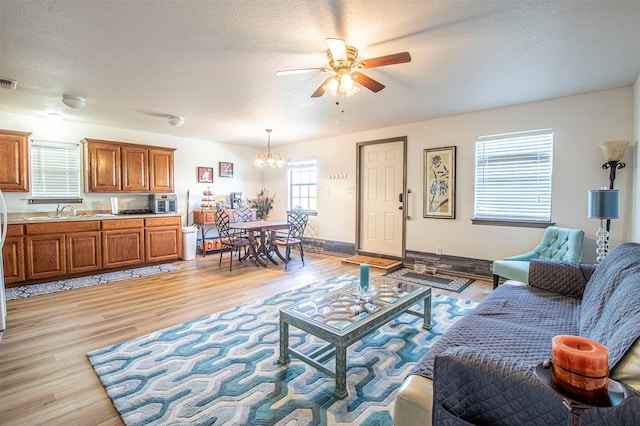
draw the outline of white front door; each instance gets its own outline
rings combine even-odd
[[[404,213],[405,159],[406,137],[388,142],[372,142],[359,144],[359,245],[358,250],[366,252],[397,257],[404,257]]]

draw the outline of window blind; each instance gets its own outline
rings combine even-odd
[[[80,145],[71,143],[40,141],[33,140],[31,146],[31,189],[33,198],[63,199],[68,198],[81,198],[81,176]]]
[[[476,140],[475,195],[475,204],[474,219],[485,220],[551,222],[552,153],[553,145],[553,130],[542,130],[481,137]]]

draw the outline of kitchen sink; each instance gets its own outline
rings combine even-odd
[[[52,220],[67,219],[75,217],[73,216],[35,216],[31,217],[27,217],[23,218],[24,220],[29,221],[35,221]]]

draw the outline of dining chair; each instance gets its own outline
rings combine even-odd
[[[270,242],[270,250],[275,252],[282,260],[283,256],[280,254],[279,247],[285,247],[285,253],[284,259],[285,271],[291,258],[290,254],[291,248],[296,246],[299,248],[300,258],[304,267],[304,258],[303,239],[304,233],[308,220],[308,215],[302,207],[297,207],[293,210],[288,212],[287,216],[288,228],[287,232],[283,234],[278,234],[274,240]]]
[[[248,248],[252,243],[249,238],[236,233],[229,227],[230,219],[228,213],[223,210],[218,210],[215,215],[215,221],[218,232],[220,242],[222,246],[223,250],[220,251],[220,255],[219,266],[221,266],[224,249],[228,249],[230,253],[230,272],[232,269],[234,251],[237,251],[239,261],[241,260],[240,253],[241,249],[244,248],[246,254]]]

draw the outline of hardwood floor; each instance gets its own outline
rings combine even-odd
[[[290,263],[288,273],[281,265],[257,268],[252,262],[235,263],[232,273],[228,269],[228,254],[224,255],[223,266],[219,269],[217,254],[194,260],[173,262],[182,270],[149,277],[8,302],[8,325],[0,345],[0,425],[122,425],[121,421],[87,359],[87,352],[246,303],[342,273],[358,275],[358,265],[343,264],[339,257],[310,253],[305,256],[305,266],[296,258]],[[434,289],[434,291],[466,299],[480,301],[492,290],[491,281],[477,280],[461,294]],[[372,268],[372,276],[382,274],[381,270]]]

